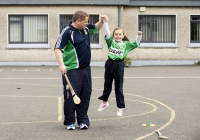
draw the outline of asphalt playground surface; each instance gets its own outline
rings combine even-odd
[[[81,130],[76,126],[76,130],[67,130],[62,122],[63,118],[63,99],[61,75],[57,66],[48,67],[44,66],[38,67],[1,67],[0,68],[0,140],[143,140],[157,140],[158,136],[154,131],[160,131],[162,135],[169,137],[170,140],[200,140],[200,66],[154,66],[132,67],[125,68],[124,83],[124,92],[126,107],[121,118],[116,115],[117,110],[114,90],[111,94],[109,101],[110,106],[101,112],[96,111],[101,102],[97,98],[102,94],[104,81],[104,67],[91,67],[92,73],[92,93],[90,107],[88,113],[91,122],[91,126],[86,130]],[[142,126],[149,122],[156,126]]]

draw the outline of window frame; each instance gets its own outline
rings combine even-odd
[[[177,15],[175,14],[138,14],[137,17],[137,22],[138,20],[137,25],[138,23],[137,27],[139,31],[140,27],[140,23],[141,23],[139,20],[139,16],[175,16],[175,41],[173,42],[167,41],[169,42],[165,41],[166,42],[160,41],[155,42],[147,41],[142,41],[140,46],[138,47],[141,48],[178,48],[177,41]]]
[[[191,18],[193,17],[197,17],[200,18],[200,14],[198,15],[190,15],[190,43],[200,43],[200,39],[199,41],[192,41],[191,38],[191,29],[192,31],[191,27],[192,29],[191,23],[199,23],[200,25],[200,20],[196,21],[195,19],[193,22]]]
[[[189,29],[188,27],[189,33],[189,43],[188,48],[200,48],[200,40],[199,42],[197,41],[191,41],[191,17],[194,16],[199,16],[200,18],[200,14],[190,14],[189,17],[189,21],[188,19],[189,25]]]
[[[60,14],[59,16],[59,20],[58,21],[59,25],[58,34],[62,33],[60,32],[61,30],[61,16],[67,16],[65,15],[73,16],[73,14]]]
[[[29,49],[40,48],[51,48],[48,43],[49,43],[49,14],[45,13],[33,13],[35,14],[31,13],[8,13],[7,16],[7,44],[6,48],[9,49],[18,49],[23,48],[21,49],[25,48]],[[24,41],[20,42],[10,42],[10,23],[16,23],[20,21],[15,21],[10,22],[10,17],[12,16],[18,16],[22,17],[27,16],[47,16],[47,42],[22,42]],[[22,26],[21,32],[22,36],[22,41],[24,36],[23,32],[24,24],[23,25],[23,21],[23,20],[19,22],[21,22]]]
[[[98,43],[92,43],[90,44],[92,49],[94,49],[97,48],[95,49],[104,48],[100,45],[100,41],[101,33],[102,32],[98,31],[99,35]],[[59,25],[58,30],[58,37],[60,34],[60,27],[61,29],[60,25],[61,27],[61,21],[60,23],[61,19],[60,19],[62,15],[72,15],[75,13],[66,13],[68,14],[64,13],[59,13],[58,16],[58,21]],[[99,17],[99,21],[100,19],[100,14],[98,13],[91,13],[93,14],[88,13],[89,17],[91,15],[98,15]]]

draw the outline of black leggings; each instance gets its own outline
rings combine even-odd
[[[103,95],[98,98],[99,99],[104,101],[108,101],[108,99],[110,95],[112,88],[112,83],[114,78],[115,82],[115,92],[117,107],[120,108],[125,108],[124,96],[123,91],[123,87],[124,69],[124,62],[121,60],[110,60],[110,59],[106,61],[105,66],[105,70],[104,77],[105,81],[104,84],[104,88]]]

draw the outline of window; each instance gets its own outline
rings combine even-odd
[[[48,40],[48,16],[46,15],[9,15],[9,44],[31,44],[38,43],[42,44],[43,43],[47,44]]]
[[[73,15],[60,15],[60,33],[72,20]],[[95,33],[97,34],[90,36],[90,42],[93,44],[99,44],[99,33]],[[94,24],[98,22],[99,20],[99,15],[89,15],[89,23]]]
[[[191,16],[190,17],[190,42],[193,43],[200,43],[200,15],[196,16],[198,15],[194,16],[195,15]]]
[[[175,43],[176,33],[176,17],[172,15],[139,15],[139,31],[140,29],[143,33],[142,38],[142,42],[159,43]]]
[[[73,15],[60,15],[60,34],[61,32],[65,27],[69,25],[69,24],[72,20]]]

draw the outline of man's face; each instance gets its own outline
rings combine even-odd
[[[85,29],[85,28],[88,24],[89,17],[85,17],[85,19],[83,20],[78,20],[78,23],[79,29],[83,30],[81,29]]]

